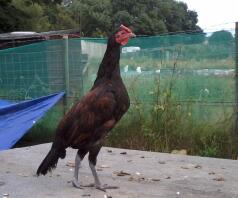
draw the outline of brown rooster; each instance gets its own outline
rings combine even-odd
[[[130,38],[135,36],[130,29],[122,25],[121,25],[117,31],[109,37],[106,51],[98,70],[97,77],[92,88],[78,103],[74,105],[60,122],[57,128],[55,137],[51,149],[37,170],[37,175],[43,174],[44,175],[49,171],[56,167],[59,158],[65,158],[66,154],[66,148],[71,147],[78,150],[75,161],[75,167],[73,185],[76,187],[81,188],[81,187],[78,177],[78,171],[80,167],[80,164],[86,154],[89,153],[88,160],[95,182],[93,185],[98,189],[103,190],[113,187],[101,185],[95,168],[98,154],[102,146],[103,141],[108,133],[116,124],[126,112],[128,110],[130,103],[128,94],[121,77],[119,65],[120,55],[120,46],[126,45]]]

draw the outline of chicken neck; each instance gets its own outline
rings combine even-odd
[[[99,67],[98,74],[97,72],[97,77],[95,83],[96,83],[102,79],[116,79],[121,78],[120,75],[120,69],[119,65],[120,55],[120,46],[115,44],[113,45],[109,43],[108,45],[102,61]]]

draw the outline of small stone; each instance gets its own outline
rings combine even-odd
[[[128,180],[129,181],[133,181],[135,179],[133,177],[129,177]]]
[[[216,177],[218,178],[214,178],[213,180],[218,181],[224,181],[226,180],[222,177]]]
[[[107,151],[108,153],[112,153],[112,150],[108,149]]]
[[[106,165],[100,165],[100,168],[110,168],[110,166]]]
[[[66,166],[71,167],[75,167],[75,162],[73,161],[68,161],[66,164]]]
[[[143,156],[139,157],[142,158],[146,158]]]
[[[182,169],[189,169],[189,168],[185,166],[181,166]]]
[[[151,180],[157,182],[155,181],[160,181],[160,179],[156,178],[152,178]]]
[[[119,154],[125,155],[128,153],[126,152],[122,152]]]
[[[136,175],[141,175],[141,173],[137,172],[136,171]]]
[[[187,150],[185,149],[181,149],[183,150],[172,150],[171,154],[185,155],[187,155]]]
[[[112,198],[112,196],[104,195],[104,198]]]
[[[195,165],[194,168],[201,169],[203,167],[200,165]]]
[[[157,163],[162,164],[166,164],[166,162],[164,161],[160,161]]]
[[[114,172],[114,174],[116,174],[118,176],[127,176],[132,174],[122,171],[119,172]]]
[[[19,173],[16,175],[23,177],[29,177],[29,175],[23,173]]]
[[[138,179],[139,183],[140,181],[144,181],[146,179],[143,177],[139,177]]]
[[[215,175],[215,172],[212,171],[212,172],[207,173],[210,175]]]
[[[92,195],[88,194],[84,194],[81,196],[86,197],[90,197]]]

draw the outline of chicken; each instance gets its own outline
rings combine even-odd
[[[105,54],[99,68],[96,79],[90,91],[77,103],[72,107],[60,122],[56,130],[56,135],[49,152],[39,167],[37,171],[38,176],[42,174],[44,175],[49,171],[56,167],[59,158],[65,158],[66,154],[66,148],[71,147],[78,150],[75,160],[74,178],[72,182],[74,187],[81,188],[81,184],[78,177],[78,173],[81,162],[87,153],[89,153],[88,158],[89,164],[94,180],[94,185],[97,189],[104,190],[112,187],[101,185],[95,168],[97,160],[97,156],[102,146],[104,140],[106,136],[126,112],[130,106],[130,102],[128,94],[120,74],[119,62],[120,58],[120,46],[126,45],[131,37],[135,36],[131,30],[122,24],[116,32],[109,37]]]

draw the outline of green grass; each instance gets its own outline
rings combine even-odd
[[[233,104],[235,99],[235,78],[232,76],[208,76],[183,74],[175,73],[175,75],[160,75],[148,74],[143,74],[132,75],[122,75],[130,96],[132,105],[129,111],[109,136],[106,142],[107,146],[121,147],[125,148],[166,152],[170,152],[175,149],[186,149],[189,154],[211,157],[236,158],[238,143],[234,141],[235,137],[233,128],[234,124],[234,108]],[[92,80],[88,81],[86,77],[85,82],[89,88]],[[229,60],[220,62],[220,65],[224,63],[229,64]]]

